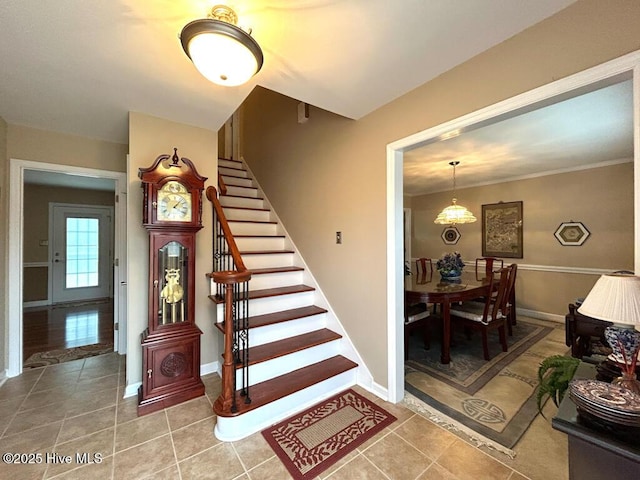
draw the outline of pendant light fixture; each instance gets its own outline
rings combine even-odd
[[[453,168],[453,195],[452,204],[442,210],[434,221],[434,223],[452,225],[459,224],[472,223],[478,220],[471,212],[461,205],[457,205],[456,192],[456,177],[455,172],[456,166],[461,162],[457,161],[453,161],[449,163]]]
[[[237,86],[246,82],[261,69],[263,62],[263,53],[257,42],[246,32],[237,26],[237,15],[230,7],[223,5],[217,5],[212,8],[208,18],[196,20],[189,23],[184,27],[180,35],[181,43],[185,52],[202,75],[213,83],[225,86]]]

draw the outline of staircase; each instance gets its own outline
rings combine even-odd
[[[217,401],[214,407],[217,418],[215,435],[221,441],[235,441],[261,430],[357,383],[359,358],[307,269],[302,260],[243,163],[239,161],[219,159],[218,173],[227,191],[218,198],[243,262],[251,274],[248,296],[248,379],[250,403],[246,403],[239,388],[235,393],[237,397],[237,412],[225,411]],[[224,298],[216,293],[216,285],[212,278],[210,298],[218,304],[217,326],[224,335]],[[241,386],[245,374],[239,364],[236,369],[236,385]]]

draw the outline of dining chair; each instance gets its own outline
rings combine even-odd
[[[426,278],[428,273],[428,280],[431,281],[433,274],[433,264],[431,258],[421,257],[416,260],[416,266],[417,276]]]
[[[430,335],[428,322],[429,310],[426,303],[422,302],[410,305],[408,303],[406,296],[405,297],[404,326],[404,352],[405,360],[408,360],[409,348],[409,339],[411,334],[415,331],[421,329],[423,334],[423,340],[425,349],[430,349]]]
[[[507,318],[507,324],[509,337],[513,335],[513,326],[516,325],[516,317],[515,294],[515,286],[517,274],[517,264],[514,264],[509,265],[510,270],[507,291],[505,294],[506,297],[505,314]]]
[[[475,267],[476,277],[479,278],[479,274],[483,273],[488,277],[489,272],[493,272],[495,266],[499,264],[499,268],[504,268],[504,260],[494,257],[480,257],[475,259]],[[485,263],[485,267],[483,272],[479,272],[479,268],[481,263]]]
[[[505,353],[508,349],[506,336],[507,326],[507,317],[505,313],[507,310],[507,291],[509,284],[509,277],[512,270],[509,266],[494,272],[488,272],[487,279],[491,285],[494,283],[498,275],[499,277],[498,286],[495,295],[487,295],[483,303],[471,301],[462,303],[461,305],[452,306],[450,313],[452,319],[461,322],[465,328],[481,331],[483,351],[485,360],[490,360],[490,356],[488,346],[488,332],[497,329],[499,333],[499,337],[502,348]]]

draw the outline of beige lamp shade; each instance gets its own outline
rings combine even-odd
[[[640,277],[625,273],[602,274],[577,311],[582,314],[594,318],[624,325],[640,325]]]
[[[453,198],[451,205],[442,210],[434,221],[434,223],[439,224],[450,225],[472,223],[478,219],[465,207],[457,204],[457,199]]]

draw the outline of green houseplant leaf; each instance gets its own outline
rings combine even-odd
[[[536,398],[538,410],[542,415],[542,407],[547,399],[551,398],[556,406],[560,404],[568,387],[570,381],[573,377],[580,362],[579,359],[562,355],[554,355],[544,359],[541,363],[538,370],[538,379],[539,383]]]

